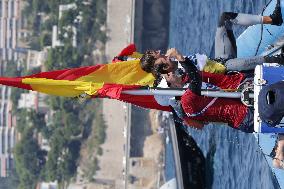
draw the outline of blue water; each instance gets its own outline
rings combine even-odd
[[[255,138],[252,134],[245,134],[222,125],[211,125],[200,131],[189,129],[206,156],[211,146],[216,144],[216,152],[214,156],[214,174],[213,189],[272,189],[277,187],[272,173],[257,145]],[[170,38],[169,47],[174,47],[178,49],[184,54],[201,53],[210,54],[213,42],[218,19],[219,15],[224,11],[233,11],[238,12],[260,14],[265,4],[269,0],[214,0],[171,0],[170,25]],[[235,27],[234,30],[237,37],[245,28],[241,27]]]

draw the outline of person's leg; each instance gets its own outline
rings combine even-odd
[[[264,57],[260,56],[255,56],[257,57],[245,58],[238,58],[230,59],[225,62],[225,66],[227,71],[240,71],[253,70],[257,64],[258,65],[264,63]]]
[[[224,59],[235,58],[237,55],[235,39],[234,35],[229,35],[232,34],[232,24],[231,22],[227,22],[227,20],[235,19],[236,18],[238,14],[236,13],[230,13],[224,12],[220,18],[217,29],[215,35],[215,58],[220,58]]]
[[[237,57],[237,53],[236,40],[232,30],[232,26],[233,24],[237,24],[246,26],[263,23],[262,22],[262,17],[258,15],[253,15],[237,13],[228,12],[224,12],[221,16],[218,25],[215,36],[215,58],[229,59]]]
[[[246,14],[241,13],[225,12],[221,15],[216,32],[215,37],[215,58],[220,58],[224,59],[235,58],[237,57],[237,53],[236,42],[232,29],[232,25],[235,24],[246,26],[249,26],[262,23],[265,24],[280,25],[283,23],[280,5],[280,1],[278,0],[277,3],[276,7],[273,13],[269,16],[265,16]]]
[[[243,71],[252,70],[257,66],[255,65],[260,65],[264,63],[277,63],[281,65],[284,65],[284,59],[283,54],[279,54],[281,55],[269,56],[258,56],[247,58],[236,58],[227,60],[224,64],[226,68],[227,71]]]

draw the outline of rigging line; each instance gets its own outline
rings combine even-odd
[[[261,24],[261,35],[260,40],[257,47],[255,54],[255,56],[258,54],[259,48],[262,42],[263,34],[263,21]],[[264,12],[269,4],[273,1],[271,0],[264,6],[264,7],[262,11],[261,16],[263,17]]]

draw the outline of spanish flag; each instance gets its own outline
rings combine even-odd
[[[123,57],[126,58],[126,57],[132,59],[139,59],[141,58],[143,54],[142,54],[138,52],[137,51],[136,45],[132,43],[133,44],[130,44],[123,49],[121,51],[118,55],[113,58],[112,62],[120,62]]]
[[[75,97],[85,93],[90,96],[97,95],[99,90],[103,91],[105,84],[131,85],[146,86],[152,86],[154,79],[153,75],[145,72],[141,69],[139,64],[139,60],[133,60],[129,61],[126,61],[115,63],[106,64],[84,67],[61,70],[52,71],[48,72],[43,72],[29,76],[13,78],[0,78],[0,84],[12,86],[25,89],[32,90],[48,94],[67,97]]]
[[[137,89],[146,86],[152,86],[154,81],[153,75],[145,72],[141,69],[139,60],[131,60],[129,61],[125,61],[114,63],[68,69],[45,72],[22,77],[10,78],[0,77],[0,84],[30,90],[32,90],[47,94],[66,97],[76,97],[85,94],[93,98],[110,98],[132,103],[147,108],[162,109],[160,110],[166,109],[155,102],[153,96],[137,96],[122,94],[123,90]]]

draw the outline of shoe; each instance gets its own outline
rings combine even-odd
[[[282,25],[283,21],[282,16],[280,4],[280,0],[277,0],[277,3],[275,9],[271,15],[270,16],[271,20],[272,18],[272,25],[276,25],[278,26]]]
[[[284,65],[284,54],[280,53],[282,54],[279,54],[271,56],[265,56],[264,59],[266,63],[277,63],[281,65]]]

